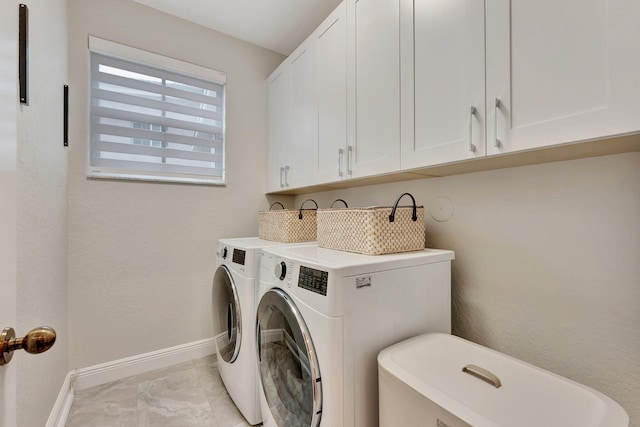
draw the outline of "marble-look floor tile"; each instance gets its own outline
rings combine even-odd
[[[137,382],[133,376],[125,379],[87,389],[76,393],[67,424],[67,427],[80,427],[92,425],[99,425],[105,427],[124,427],[137,426]]]
[[[178,365],[174,371],[166,372],[164,376],[154,379],[141,382],[138,386],[138,426],[151,427],[216,426],[208,399],[199,382],[193,362],[188,364]]]
[[[213,354],[205,357],[193,360],[193,362],[196,367],[201,366],[208,366],[217,367],[217,358],[215,354]]]
[[[226,389],[217,369],[217,364],[208,364],[204,365],[196,366],[196,370],[203,389],[206,394],[215,419],[220,427],[233,427],[244,422],[247,426],[246,421],[233,402]]]
[[[70,413],[66,426],[73,427],[250,427],[230,398],[219,375],[216,357],[214,355],[179,364],[77,392]]]
[[[222,391],[226,391],[225,387],[218,370],[217,364],[213,363],[214,364],[206,364],[196,365],[195,368],[201,385],[208,396],[216,394]]]

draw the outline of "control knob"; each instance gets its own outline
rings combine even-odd
[[[286,276],[286,272],[287,268],[286,267],[286,263],[283,261],[275,265],[275,276],[280,280],[284,280]]]
[[[228,251],[227,247],[224,247],[222,251],[222,258],[225,259],[226,259],[228,255]]]

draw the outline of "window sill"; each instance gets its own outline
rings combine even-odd
[[[222,180],[199,178],[174,177],[146,175],[128,174],[89,171],[87,174],[87,178],[93,180],[104,180],[127,181],[138,181],[159,183],[176,184],[204,185],[213,186],[226,186],[226,183]]]

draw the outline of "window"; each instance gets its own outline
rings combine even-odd
[[[90,37],[91,83],[89,177],[149,180],[212,184],[224,184],[225,73],[220,72],[103,40]]]

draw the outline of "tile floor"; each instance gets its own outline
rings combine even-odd
[[[226,391],[219,374],[215,355],[179,364],[76,392],[66,427],[202,427],[248,427],[249,425],[237,409]]]

